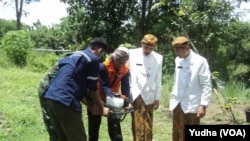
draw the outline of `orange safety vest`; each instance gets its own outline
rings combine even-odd
[[[119,92],[121,81],[122,79],[128,72],[129,71],[128,66],[127,64],[120,68],[119,71],[117,71],[115,70],[113,61],[109,58],[107,58],[103,63],[105,67],[108,74],[108,78],[109,84],[111,88],[111,91],[117,93]],[[98,80],[98,87],[100,96],[103,101],[106,102],[106,97],[101,88],[100,83]]]

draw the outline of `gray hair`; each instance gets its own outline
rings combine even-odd
[[[129,58],[129,52],[127,48],[125,47],[119,47],[111,54],[111,58],[113,58],[115,60],[127,61]]]

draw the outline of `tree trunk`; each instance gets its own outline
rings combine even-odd
[[[21,29],[21,25],[22,27],[21,23],[21,19],[23,6],[23,0],[20,0],[20,4],[18,0],[15,0],[16,15],[16,26],[17,30]]]

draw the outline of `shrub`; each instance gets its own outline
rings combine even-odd
[[[19,30],[17,31],[10,31],[2,38],[1,43],[1,47],[6,51],[7,57],[10,61],[18,66],[22,66],[26,65],[26,64],[28,53],[32,48],[33,46],[33,44],[30,38],[29,32],[24,30]]]
[[[30,52],[28,58],[27,66],[28,70],[30,70],[34,72],[45,72],[50,68],[51,68],[52,64],[53,66],[54,64],[60,57],[55,54],[56,53],[40,52]]]

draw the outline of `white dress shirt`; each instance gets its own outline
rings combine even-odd
[[[142,48],[138,48],[134,49],[130,49],[130,55],[129,64],[131,75],[131,93],[132,101],[134,101],[140,94],[146,105],[153,104],[154,100],[159,100],[161,95],[161,87],[162,67],[162,63],[163,59],[162,55],[159,54],[153,51],[150,54],[146,56],[143,53]]]
[[[195,53],[191,50],[190,54],[187,58],[182,58],[176,57],[175,62],[175,67],[174,84],[170,99],[169,109],[172,110],[180,103],[181,106],[184,113],[196,113],[200,105],[205,105],[206,107],[209,103],[212,90],[211,77],[211,73],[209,69],[209,66],[206,59],[203,57]]]

